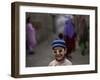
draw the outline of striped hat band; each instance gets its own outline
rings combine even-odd
[[[64,40],[60,39],[57,39],[53,41],[52,44],[52,48],[59,47],[67,48],[66,47],[66,45]]]

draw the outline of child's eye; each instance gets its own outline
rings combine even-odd
[[[54,53],[57,53],[57,51],[54,51]]]
[[[62,51],[63,50],[59,50],[60,54]]]

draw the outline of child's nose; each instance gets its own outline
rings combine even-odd
[[[57,50],[57,55],[59,55],[59,50]]]

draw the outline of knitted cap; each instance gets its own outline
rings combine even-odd
[[[64,40],[60,39],[57,39],[53,41],[52,44],[52,48],[59,47],[67,48],[66,47],[66,45]]]

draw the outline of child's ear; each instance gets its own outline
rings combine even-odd
[[[67,51],[67,49],[66,47],[64,52],[65,52],[66,55]]]
[[[54,49],[52,49],[52,54],[54,54]]]

